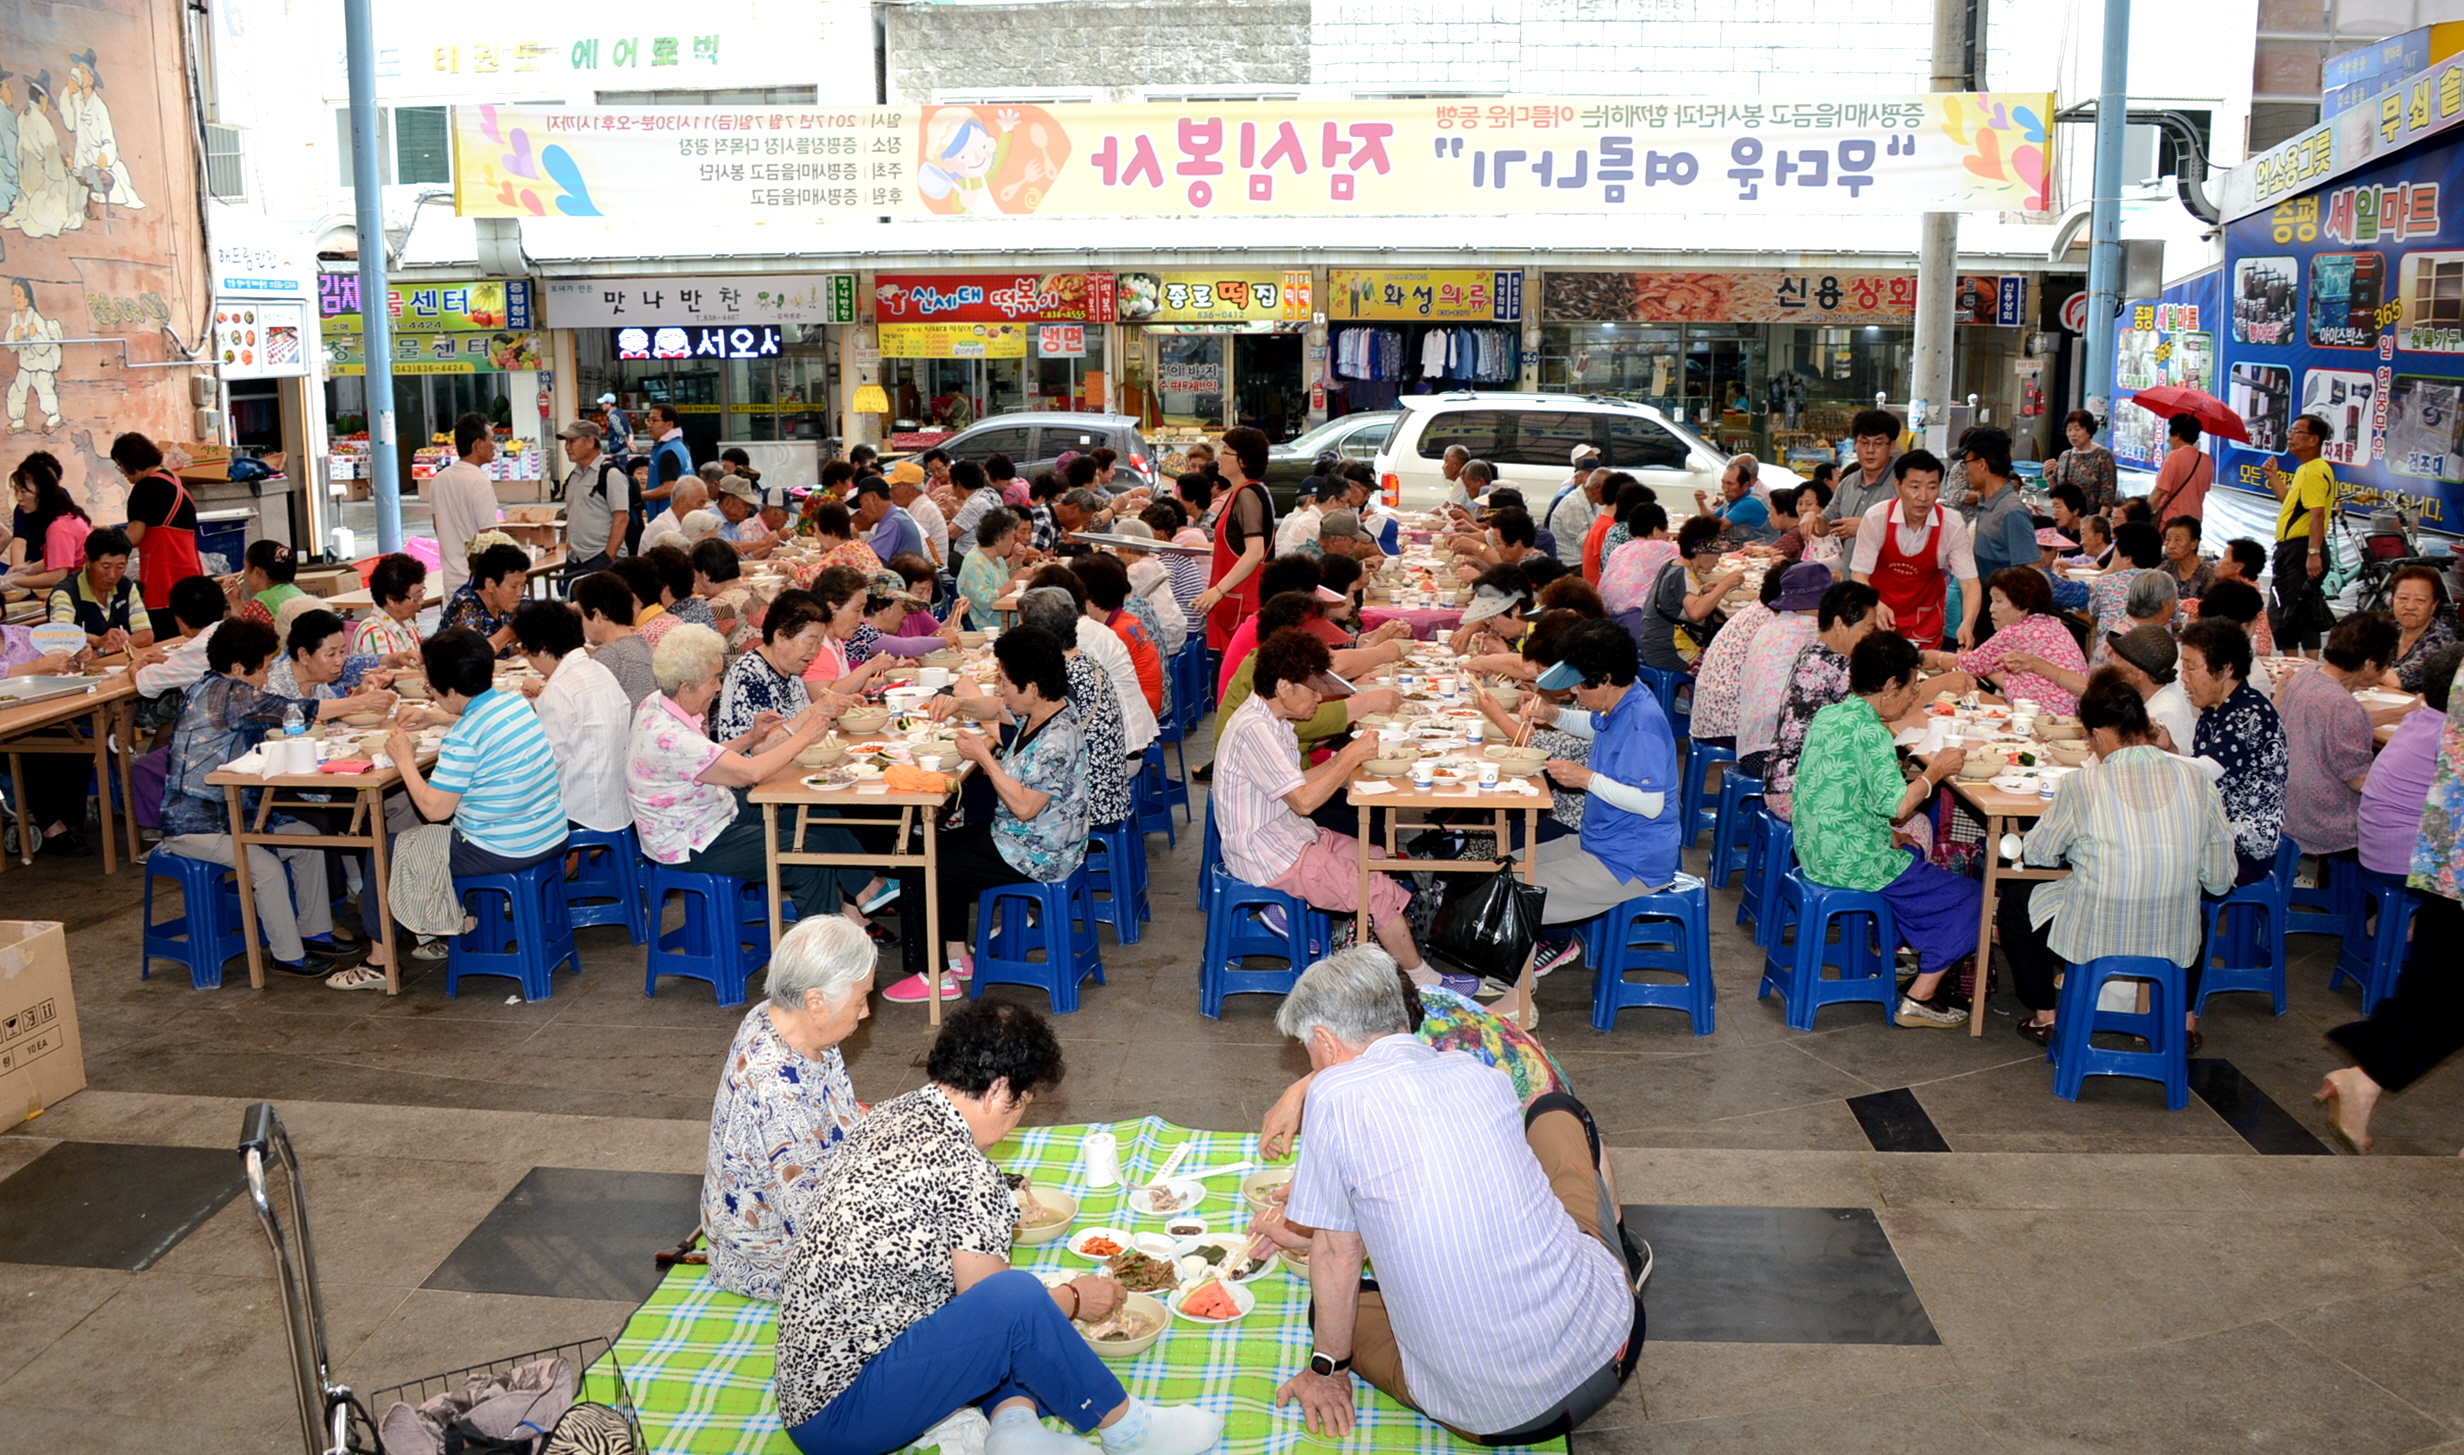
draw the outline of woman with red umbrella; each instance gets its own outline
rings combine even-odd
[[[2197,418],[2187,412],[2173,414],[2168,423],[2169,448],[2149,497],[2152,517],[2159,528],[2179,515],[2203,520],[2204,503],[2213,478],[2213,459],[2198,446],[2203,431]]]

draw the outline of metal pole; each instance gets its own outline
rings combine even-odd
[[[1910,397],[1912,426],[1922,417],[1923,443],[1939,455],[1948,452],[1947,421],[1952,394],[1956,322],[1958,214],[1930,213],[1922,217]],[[1934,0],[1931,90],[1940,93],[1970,89],[1968,46],[1968,0]]]
[[[359,276],[372,494],[376,505],[378,549],[386,554],[400,551],[402,539],[399,468],[397,453],[382,201],[379,172],[373,32],[370,0],[343,0],[346,34]]]
[[[2101,418],[2109,416],[2113,383],[2115,315],[2121,305],[2122,245],[2120,234],[2120,196],[2127,113],[2127,85],[2130,0],[2105,0],[2101,78],[2096,121],[2088,308],[2085,333],[2084,407]]]

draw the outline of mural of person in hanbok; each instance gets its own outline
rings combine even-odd
[[[5,215],[13,205],[19,189],[18,184],[19,165],[18,156],[19,125],[12,83],[15,73],[0,67],[0,215]]]
[[[103,88],[96,71],[96,52],[91,48],[70,57],[66,92],[58,99],[62,120],[76,136],[68,161],[69,174],[89,191],[91,201],[133,210],[146,206],[132,188],[128,167],[117,143],[111,113],[99,94]]]
[[[61,324],[38,313],[33,285],[22,277],[9,281],[9,315],[4,336],[0,340],[16,358],[16,370],[6,395],[7,433],[24,433],[28,428],[29,396],[45,417],[43,429],[46,434],[63,423],[57,397],[57,374],[63,359]]]
[[[86,219],[86,188],[70,176],[56,130],[46,111],[53,101],[50,73],[46,70],[25,78],[25,109],[17,116],[18,195],[5,215],[0,215],[0,226],[16,228],[30,238],[48,238],[82,227]]]

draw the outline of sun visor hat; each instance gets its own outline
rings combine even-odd
[[[1539,676],[1535,685],[1542,690],[1559,691],[1568,690],[1582,685],[1585,680],[1583,673],[1572,665],[1562,661],[1551,666]]]
[[[1304,685],[1322,696],[1332,698],[1350,697],[1356,690],[1351,684],[1330,671],[1322,671],[1313,674],[1304,680]]]

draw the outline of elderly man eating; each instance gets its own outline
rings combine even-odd
[[[1305,1045],[1315,1074],[1304,1103],[1307,1132],[1284,1211],[1261,1216],[1252,1231],[1284,1247],[1307,1247],[1315,1334],[1307,1366],[1277,1389],[1277,1405],[1299,1402],[1313,1431],[1341,1439],[1355,1423],[1349,1371],[1479,1445],[1533,1444],[1566,1434],[1607,1404],[1636,1365],[1644,1317],[1624,1255],[1613,1245],[1614,1209],[1574,1098],[1552,1092],[1523,1107],[1512,1082],[1472,1056],[1435,1050],[1417,1040],[1398,977],[1385,957],[1347,952],[1309,967],[1278,1013],[1277,1028]],[[1376,1282],[1363,1286],[1363,1260],[1375,1262]]]

